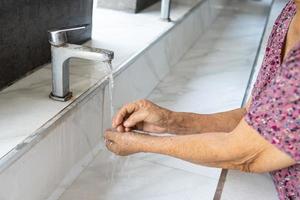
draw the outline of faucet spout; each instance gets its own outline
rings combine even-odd
[[[96,48],[83,46],[79,45],[71,44],[67,44],[61,47],[54,47],[51,49],[57,49],[58,51],[61,50],[64,56],[67,57],[72,58],[72,57],[76,58],[80,58],[89,60],[93,60],[101,62],[106,62],[111,61],[114,57],[114,52],[109,50]]]
[[[93,60],[101,62],[111,62],[114,57],[114,52],[109,50],[89,47],[66,43],[62,46],[57,46],[51,45],[52,59],[52,93],[50,94],[50,98],[60,101],[68,101],[72,97],[72,93],[70,92],[69,81],[69,60],[73,58],[80,58],[89,60]]]

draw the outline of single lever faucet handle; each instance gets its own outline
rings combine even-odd
[[[73,31],[85,29],[90,25],[88,24],[85,24],[81,25],[67,27],[63,27],[58,29],[54,29],[48,30],[48,35],[50,44],[56,46],[60,46],[64,45],[67,41],[67,37],[66,33],[70,31]]]

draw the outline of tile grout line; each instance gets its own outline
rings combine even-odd
[[[222,169],[219,181],[218,182],[217,188],[215,193],[214,196],[213,200],[220,200],[222,195],[223,190],[225,183],[228,172],[228,170],[226,169]]]

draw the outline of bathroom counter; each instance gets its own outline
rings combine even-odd
[[[0,92],[0,125],[1,129],[0,140],[0,170],[8,165],[10,161],[14,160],[15,155],[19,155],[26,151],[32,145],[44,128],[48,126],[58,118],[67,110],[73,106],[105,81],[107,77],[102,63],[98,63],[90,61],[76,60],[74,59],[71,63],[70,72],[71,90],[74,96],[69,102],[57,102],[47,98],[51,90],[51,68],[50,64],[44,66],[5,89]],[[169,23],[160,20],[160,6],[158,3],[138,14],[133,14],[110,10],[96,8],[94,12],[94,22],[92,40],[86,43],[86,45],[100,48],[105,48],[115,51],[115,58],[113,62],[113,67],[115,72],[126,66],[136,56],[147,47],[161,35],[174,26],[192,7],[191,5],[174,4],[172,8],[172,18],[173,22]]]

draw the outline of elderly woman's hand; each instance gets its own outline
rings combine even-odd
[[[111,130],[107,130],[104,135],[106,146],[110,151],[118,155],[122,156],[126,156],[132,154],[141,152],[142,148],[141,141],[143,137],[147,137],[147,136],[140,134],[130,132],[126,132],[122,133],[115,131]]]
[[[172,111],[162,108],[147,100],[140,100],[133,103],[128,104],[122,107],[113,119],[112,126],[115,129],[119,132],[129,132],[134,129],[149,132],[162,133],[168,131],[169,121],[170,116],[172,113]]]

